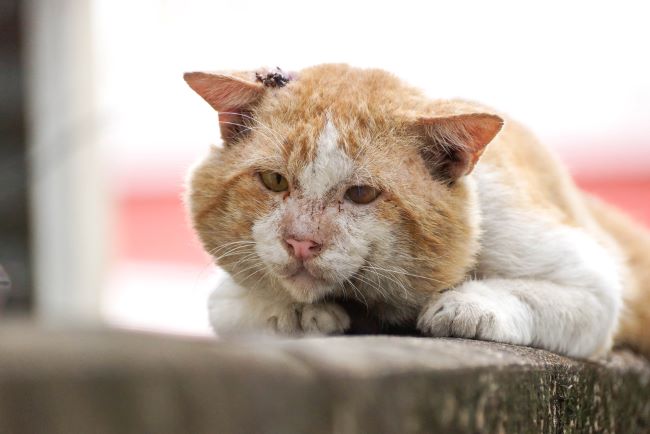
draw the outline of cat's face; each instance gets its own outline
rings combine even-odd
[[[299,302],[311,302],[327,297],[350,297],[366,303],[381,301],[415,301],[418,297],[455,285],[472,265],[477,247],[477,224],[472,205],[472,191],[464,174],[470,171],[484,146],[497,133],[502,121],[494,115],[475,114],[466,103],[433,103],[389,74],[375,70],[360,70],[341,65],[323,65],[288,76],[246,74],[187,74],[185,80],[219,112],[225,146],[214,150],[192,173],[189,196],[192,221],[206,249],[242,286],[261,291],[285,291]]]

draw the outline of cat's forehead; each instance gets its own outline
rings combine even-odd
[[[343,66],[333,65],[301,72],[297,78],[284,87],[270,91],[255,111],[255,115],[268,129],[264,134],[280,141],[281,146],[270,143],[265,148],[266,156],[273,156],[287,173],[314,196],[321,195],[338,183],[355,179],[360,182],[376,173],[371,173],[370,167],[386,167],[385,154],[388,149],[394,158],[401,151],[395,142],[402,141],[398,114],[413,108],[417,94],[391,75],[382,71],[366,71],[353,69]]]
[[[326,193],[340,184],[351,178],[356,167],[353,160],[340,145],[340,133],[329,115],[315,143],[314,150],[309,157],[309,161],[302,165],[298,165],[297,181],[304,195],[315,199],[323,197]]]

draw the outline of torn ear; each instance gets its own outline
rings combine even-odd
[[[258,102],[264,93],[265,89],[263,85],[256,81],[256,74],[252,72],[189,72],[184,74],[184,78],[189,86],[218,112],[221,134],[223,139],[226,144],[232,143],[246,132],[248,122],[247,118],[254,104]]]
[[[421,149],[421,153],[431,172],[434,176],[443,177],[451,182],[471,172],[488,144],[492,141],[503,126],[503,119],[493,114],[475,113],[443,117],[419,118],[416,122],[416,126],[424,138],[424,144]]]

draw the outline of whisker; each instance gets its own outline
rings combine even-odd
[[[224,264],[224,266],[227,265],[233,267],[233,268],[244,262],[249,261],[253,259],[257,256],[257,252],[252,252],[247,254],[235,262],[233,263]]]
[[[221,260],[234,255],[239,254],[250,253],[254,252],[254,248],[253,250],[250,246],[238,246],[234,247],[228,251],[218,256],[214,256],[214,260],[217,262],[221,261]]]
[[[265,271],[265,267],[261,264],[257,264],[255,265],[259,268],[253,270],[253,272],[249,274],[245,277],[241,279],[242,281],[243,282],[249,279],[261,271]],[[264,277],[262,276],[259,280],[258,278],[258,282]]]
[[[386,300],[390,300],[390,298],[384,291],[377,283],[371,281],[369,278],[358,273],[353,276],[353,279],[355,279],[362,283],[366,284],[368,286],[379,294],[382,298]]]
[[[218,246],[206,252],[210,255],[217,253],[220,250],[226,248],[230,246],[241,244],[255,244],[255,242],[250,240],[236,240],[238,241],[229,242]]]
[[[369,269],[370,271],[387,279],[398,285],[399,288],[403,291],[405,300],[409,298],[409,292],[404,283],[397,277],[390,274],[383,274],[386,272],[381,272],[377,269],[370,265],[361,267],[365,269]]]
[[[362,291],[352,282],[352,277],[345,281],[343,285],[343,289],[345,290],[345,283],[349,283],[354,291],[354,293],[359,295],[359,297],[363,300],[359,300],[359,298],[355,297],[356,298],[360,301],[362,301],[365,306],[367,311],[369,308],[369,306],[366,298]]]
[[[382,291],[386,291],[385,295],[383,296],[387,299],[391,299],[390,295],[391,295],[388,291],[383,281],[386,280],[386,277],[381,275],[375,271],[369,268],[363,268],[365,272],[366,271],[370,273],[369,274],[368,278],[372,277],[376,278],[376,286],[381,288]]]
[[[427,280],[438,283],[443,283],[440,280],[433,278],[419,275],[407,272],[405,270],[401,269],[389,269],[380,267],[373,265],[371,266],[375,268],[376,269],[382,271],[388,272],[416,278]]]
[[[259,262],[254,262],[253,264],[243,268],[239,270],[231,276],[233,279],[237,276],[241,275],[243,273],[252,269],[254,269],[263,265]]]

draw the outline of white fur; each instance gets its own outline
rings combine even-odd
[[[258,256],[266,262],[276,265],[281,265],[286,264],[289,260],[289,256],[287,252],[281,245],[279,230],[282,213],[282,208],[278,207],[266,216],[262,217],[254,223],[252,230],[253,239],[255,240],[255,248]]]
[[[502,180],[498,172],[488,165],[480,164],[466,180],[471,189],[470,202],[475,202],[468,217],[472,227],[480,226],[481,247],[474,278],[434,298],[422,311],[418,320],[419,329],[434,336],[456,336],[535,346],[579,357],[592,356],[609,348],[621,305],[621,282],[618,257],[600,244],[594,236],[585,230],[561,224],[549,213],[536,213],[516,203],[514,186]],[[314,262],[325,274],[340,282],[353,275],[371,254],[390,255],[394,241],[389,226],[379,221],[365,208],[346,203],[341,211],[331,206],[320,208],[325,195],[334,188],[348,181],[354,173],[352,161],[338,148],[336,128],[329,121],[320,136],[316,158],[301,175],[300,182],[305,196],[284,200],[268,215],[255,222],[253,230],[257,254],[267,266],[284,266],[291,260],[281,243],[281,227],[287,216],[292,216],[292,230],[307,234],[317,230],[320,219],[332,218],[338,229],[328,246]],[[323,303],[307,303],[307,295],[292,288],[253,288],[244,290],[229,279],[211,295],[210,302],[210,320],[217,333],[222,335],[267,331],[290,335],[340,333],[349,327],[350,319],[339,306]],[[382,290],[387,295],[405,290],[397,281],[384,279],[379,288],[366,288],[366,291]],[[309,293],[315,300],[335,289],[332,284]]]
[[[303,332],[309,334],[337,334],[342,333],[350,327],[350,318],[343,308],[333,303],[319,303],[317,304],[307,304],[302,307],[300,318],[300,324]]]
[[[587,357],[609,348],[621,306],[622,288],[618,258],[596,241],[592,235],[581,229],[562,225],[548,216],[540,215],[516,206],[511,186],[501,182],[498,174],[489,166],[479,164],[475,173],[482,219],[482,244],[477,271],[479,280],[467,282],[444,294],[425,310],[419,320],[420,328],[435,335],[449,335],[481,338],[519,344],[532,345],[580,357]]]
[[[393,239],[389,226],[378,220],[368,208],[343,202],[342,191],[354,173],[354,163],[338,146],[338,132],[329,118],[319,137],[315,159],[308,164],[300,176],[300,190],[284,200],[278,201],[275,210],[255,221],[252,230],[256,253],[271,273],[287,275],[294,262],[283,245],[283,237],[289,234],[293,237],[310,239],[314,237],[323,241],[325,247],[317,257],[309,261],[306,267],[324,279],[310,289],[280,277],[277,281],[299,302],[312,302],[341,289],[345,281],[354,275],[365,262],[372,245],[389,251]],[[340,198],[325,197],[334,189],[338,191]]]
[[[320,211],[318,216],[312,218],[308,211],[312,207],[311,200],[301,200],[299,204],[291,198],[279,204],[275,210],[254,223],[252,231],[256,252],[268,270],[273,273],[280,272],[293,261],[282,244],[282,220],[287,214],[298,215],[298,220],[292,220],[292,229],[301,232],[308,237],[310,232],[317,233],[319,222],[323,219],[332,219],[337,228],[336,235],[326,238],[326,246],[320,254],[310,262],[309,266],[318,269],[329,284],[321,283],[319,287],[306,291],[292,287],[288,281],[282,279],[278,280],[294,297],[296,301],[305,302],[317,300],[341,287],[345,281],[354,275],[365,262],[371,252],[370,247],[374,245],[377,250],[390,252],[394,238],[388,224],[377,219],[372,213],[365,210],[356,210],[353,205],[339,213],[337,205]],[[385,286],[393,285],[389,279]]]
[[[330,303],[304,304],[295,302],[285,294],[278,291],[262,291],[242,288],[231,279],[227,278],[210,296],[208,304],[209,320],[216,334],[223,337],[261,333],[282,334],[280,335],[327,334],[342,333],[350,327],[350,320],[346,312],[338,306]]]
[[[305,196],[316,199],[322,197],[331,189],[347,179],[353,174],[354,166],[352,159],[343,151],[338,146],[339,133],[336,128],[329,118],[328,119],[324,128],[319,137],[317,144],[316,156],[314,160],[307,165],[299,177],[299,182]]]
[[[491,286],[485,279],[467,282],[452,290],[445,293],[434,303],[427,307],[418,320],[418,327],[428,334],[435,336],[453,336],[505,342],[516,344],[530,345],[533,339],[533,329],[532,316],[527,305],[523,304],[519,299],[504,288]]]

